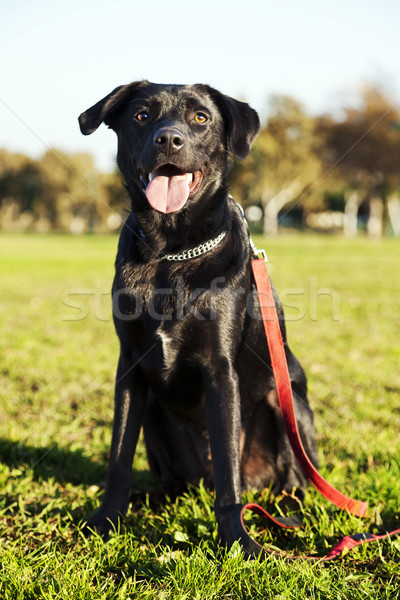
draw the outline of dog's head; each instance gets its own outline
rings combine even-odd
[[[115,131],[118,137],[118,150],[117,161],[137,208],[150,206],[162,213],[178,212],[195,200],[212,195],[223,187],[226,195],[226,177],[228,152],[241,161],[246,157],[260,127],[258,114],[247,104],[229,97],[206,85],[163,85],[141,81],[118,87],[79,117],[81,132],[86,135],[93,133],[103,122]]]

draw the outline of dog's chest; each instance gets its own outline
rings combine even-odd
[[[128,262],[118,268],[114,285],[114,307],[126,320],[133,319],[146,324],[146,328],[156,333],[164,340],[172,336],[176,339],[175,332],[171,334],[170,330],[172,326],[179,325],[191,320],[206,321],[213,317],[218,307],[217,294],[213,287],[212,283],[202,281],[202,286],[198,285],[196,281],[189,280],[186,273],[177,271],[170,273],[167,268],[161,268],[151,264],[139,265]],[[169,341],[163,341],[163,347],[169,346]]]
[[[161,328],[155,333],[161,342],[161,348],[163,367],[164,371],[169,372],[177,362],[177,359],[180,353],[180,349],[178,345],[174,343],[174,339],[172,335]]]
[[[210,289],[190,286],[182,275],[171,277],[164,271],[157,270],[153,265],[139,266],[127,263],[118,270],[114,286],[114,317],[116,317],[118,335],[123,338],[125,343],[143,352],[143,347],[155,346],[155,350],[146,357],[145,363],[151,360],[155,369],[159,369],[164,381],[184,363],[186,358],[190,357],[190,361],[201,353],[202,339],[209,325],[212,316],[215,321],[215,308]]]

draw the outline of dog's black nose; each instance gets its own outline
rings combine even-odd
[[[184,135],[176,128],[169,127],[165,127],[158,130],[155,135],[153,140],[155,146],[162,150],[167,154],[171,154],[180,150],[181,150],[185,143]]]

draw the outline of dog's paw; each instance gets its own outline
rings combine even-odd
[[[89,536],[95,533],[101,536],[106,540],[111,530],[115,530],[118,526],[119,522],[123,515],[117,514],[113,514],[107,513],[100,508],[100,509],[87,518],[83,526],[82,532],[87,536]]]
[[[217,518],[218,522],[218,529],[219,543],[228,549],[230,549],[235,542],[239,543],[246,558],[254,558],[263,553],[263,548],[250,537],[243,524],[241,515],[242,511],[242,505],[236,505],[226,510],[220,511]]]

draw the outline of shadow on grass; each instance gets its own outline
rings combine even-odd
[[[37,447],[26,444],[5,439],[0,439],[0,461],[11,468],[18,468],[32,471],[34,480],[46,480],[52,478],[61,483],[69,482],[73,484],[95,484],[105,478],[106,465],[101,464],[84,455],[83,449],[71,450],[55,444],[49,446]]]
[[[102,487],[105,481],[107,464],[99,462],[85,455],[83,449],[71,450],[56,444],[40,447],[31,446],[27,444],[0,438],[0,462],[11,468],[17,468],[32,472],[32,476],[35,481],[53,479],[58,482],[63,483],[69,482],[74,485],[98,485]],[[145,491],[154,487],[154,481],[149,471],[133,469],[133,479],[136,489]]]

